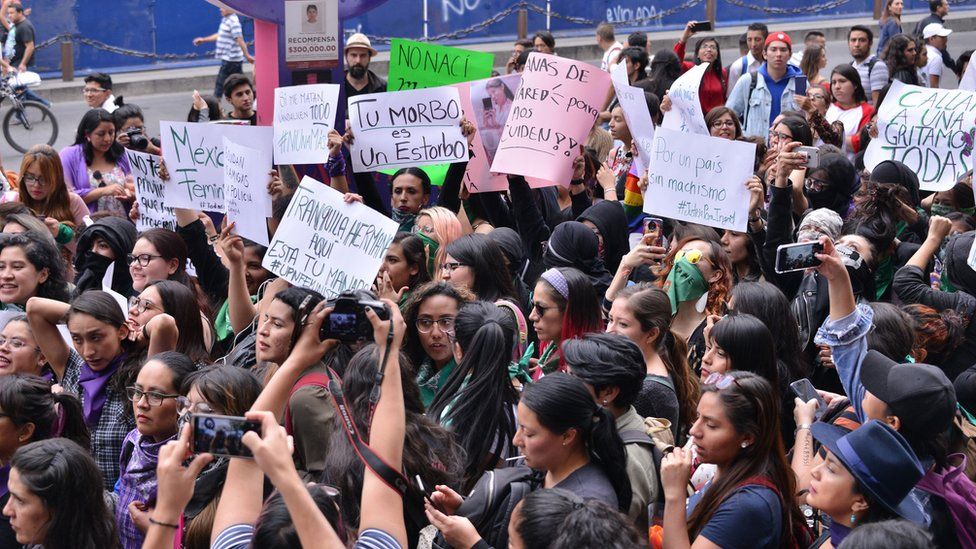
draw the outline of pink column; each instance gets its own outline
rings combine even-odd
[[[255,84],[258,101],[258,125],[270,125],[273,117],[274,97],[274,91],[279,85],[278,26],[274,23],[255,18],[254,27],[255,45],[254,49],[255,65]]]

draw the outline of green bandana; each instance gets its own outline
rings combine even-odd
[[[666,280],[667,292],[671,302],[671,309],[672,315],[676,314],[679,303],[697,300],[708,291],[708,286],[700,270],[683,257],[676,261]]]
[[[930,212],[934,216],[945,216],[953,211],[953,208],[947,205],[943,204],[932,204]]]
[[[440,267],[436,265],[436,255],[439,248],[439,244],[437,241],[423,233],[418,231],[418,232],[413,233],[423,241],[427,256],[427,267],[431,277],[439,278],[437,270]]]

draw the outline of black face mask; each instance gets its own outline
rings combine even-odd
[[[89,249],[84,255],[84,257],[80,270],[87,269],[105,271],[113,261],[112,260],[97,253]]]
[[[874,274],[866,263],[862,262],[861,266],[855,269],[849,266],[845,267],[849,274],[854,295],[869,301],[876,301],[876,292]]]

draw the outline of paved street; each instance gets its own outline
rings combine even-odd
[[[190,106],[192,89],[184,93],[125,97],[126,102],[137,104],[143,109],[149,131],[154,136],[158,135],[158,123],[162,120],[185,120]],[[73,143],[77,125],[88,106],[82,101],[57,103],[53,106],[60,125],[59,137],[55,146],[60,149]],[[955,58],[965,49],[976,49],[976,32],[961,32],[950,35],[949,50]],[[832,41],[827,43],[828,67],[834,67],[837,63],[850,60],[846,41]],[[5,168],[15,170],[19,168],[21,156],[0,137],[0,151]],[[955,87],[956,77],[949,72],[946,87]],[[724,59],[728,64],[732,52],[724,51]],[[83,85],[83,81],[80,77],[77,81],[79,93]],[[794,36],[794,40],[798,43],[802,41],[802,36]]]

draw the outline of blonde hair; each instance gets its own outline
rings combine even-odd
[[[435,270],[445,261],[447,245],[454,241],[462,236],[462,229],[461,224],[455,213],[448,209],[440,206],[434,206],[420,211],[417,217],[426,216],[430,217],[434,230],[432,238],[439,243],[438,249],[435,256]],[[439,273],[431,273],[432,278]]]

